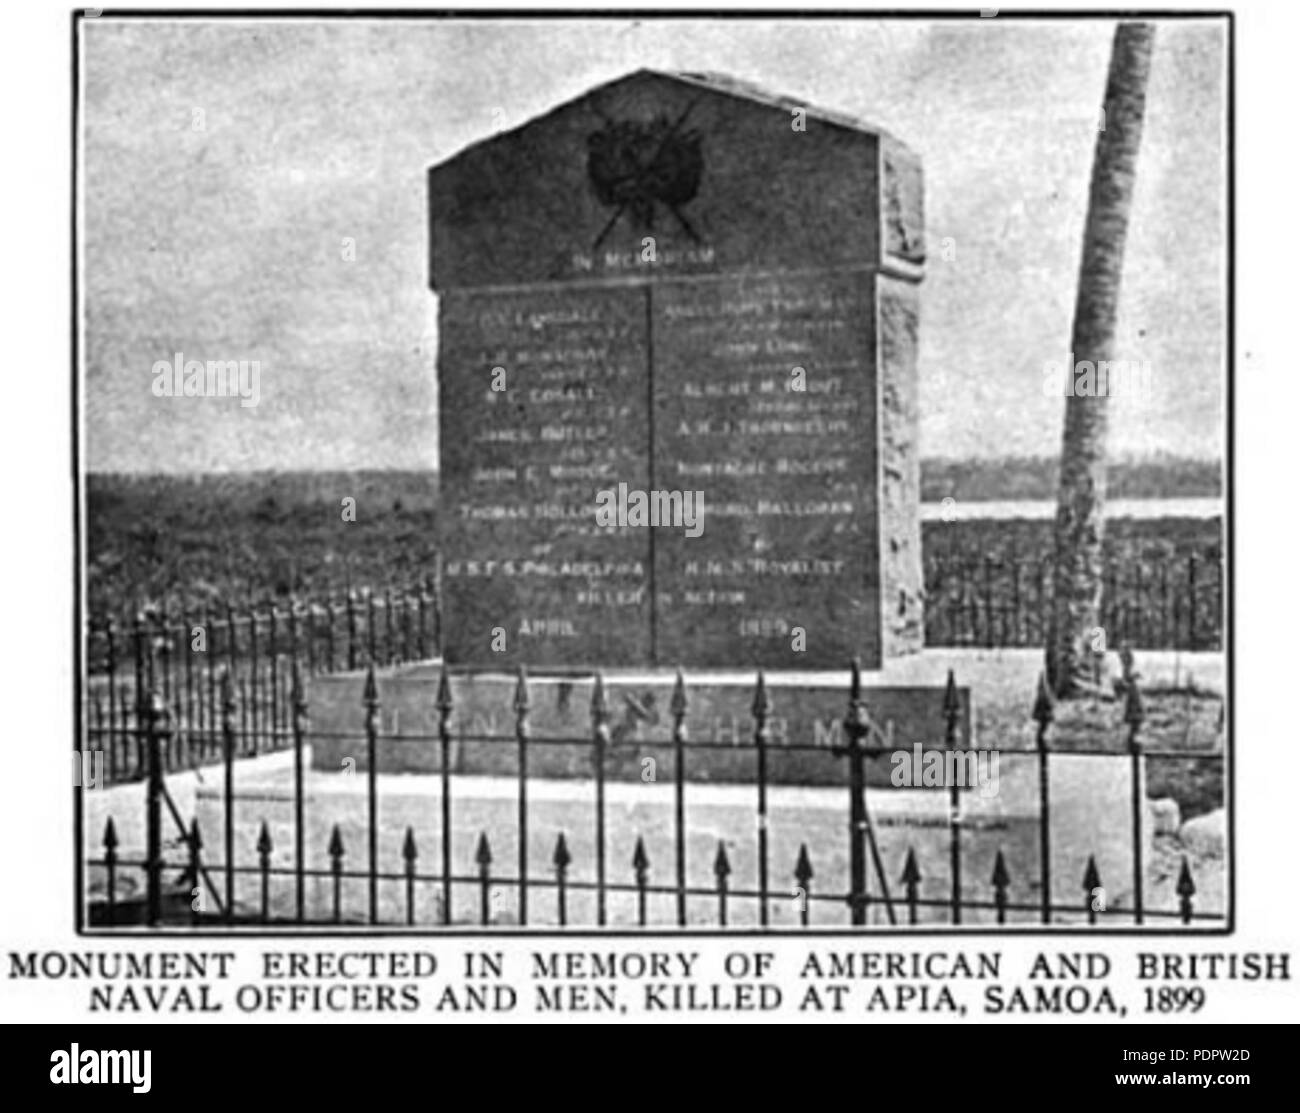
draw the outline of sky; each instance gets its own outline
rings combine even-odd
[[[926,178],[927,247],[919,357],[922,456],[951,458],[1057,454],[1064,401],[1043,391],[1044,364],[1067,356],[1090,169],[1114,23],[1106,20],[1019,21],[1003,17],[963,21],[433,20],[82,20],[82,267],[85,455],[89,471],[174,472],[437,467],[436,300],[428,288],[426,168],[503,128],[510,129],[600,84],[640,68],[722,72],[811,104],[848,112],[894,133],[920,155]],[[1159,21],[1126,261],[1116,358],[1151,361],[1146,390],[1112,400],[1111,453],[1118,458],[1168,453],[1206,458],[1222,456],[1226,367],[1225,107],[1226,35],[1222,22]],[[182,352],[186,359],[258,360],[261,372],[257,407],[216,399],[175,400],[153,396],[154,364]]]

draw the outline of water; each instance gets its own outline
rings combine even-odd
[[[1053,520],[1057,507],[1054,500],[970,501],[955,499],[949,504],[938,502],[924,502],[921,507],[922,521],[958,520],[1005,520],[1010,519]],[[1106,516],[1108,520],[1123,518],[1140,519],[1182,518],[1209,519],[1223,516],[1225,502],[1219,497],[1172,499],[1119,499],[1107,501]],[[946,508],[949,512],[945,519]]]

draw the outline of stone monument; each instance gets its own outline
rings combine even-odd
[[[439,297],[440,533],[444,658],[451,666],[518,667],[840,668],[854,655],[869,669],[920,647],[923,633],[916,363],[919,285],[924,257],[921,176],[917,157],[899,141],[858,121],[717,77],[643,70],[605,84],[512,131],[486,139],[429,171],[431,286]]]

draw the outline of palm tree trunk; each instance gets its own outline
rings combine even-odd
[[[1112,360],[1125,244],[1143,122],[1154,27],[1144,23],[1122,23],[1116,28],[1092,173],[1071,345],[1073,365],[1066,372],[1073,381],[1078,364]],[[1096,376],[1096,390],[1085,396],[1075,392],[1067,396],[1055,531],[1053,588],[1046,654],[1047,682],[1057,696],[1077,695],[1088,686],[1093,650],[1104,644],[1105,632],[1100,630],[1103,565],[1102,551],[1107,461],[1108,396],[1101,376]]]

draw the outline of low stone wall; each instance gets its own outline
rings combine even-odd
[[[771,711],[766,777],[770,784],[846,785],[848,763],[834,751],[845,744],[843,720],[847,706],[847,684],[811,684],[790,673],[767,677]],[[757,753],[753,741],[753,681],[688,680],[687,739],[701,743],[686,750],[687,781],[750,784],[757,778]],[[606,680],[611,744],[605,749],[604,774],[610,780],[669,780],[675,775],[671,704],[673,673]],[[529,678],[529,739],[525,753],[531,777],[592,778],[595,771],[590,708],[594,685],[592,676]],[[519,748],[514,739],[516,678],[498,674],[453,677],[451,772],[511,776],[518,773]],[[437,673],[427,665],[387,670],[379,675],[380,735],[376,756],[380,772],[438,772],[441,768]],[[319,677],[310,691],[310,731],[315,768],[324,771],[368,768],[362,674]],[[945,735],[942,686],[873,684],[865,688],[866,703],[880,731],[875,744],[899,750],[942,748]],[[868,784],[889,786],[890,755],[880,754],[866,761]],[[959,738],[970,739],[972,716],[969,689],[959,688]]]

